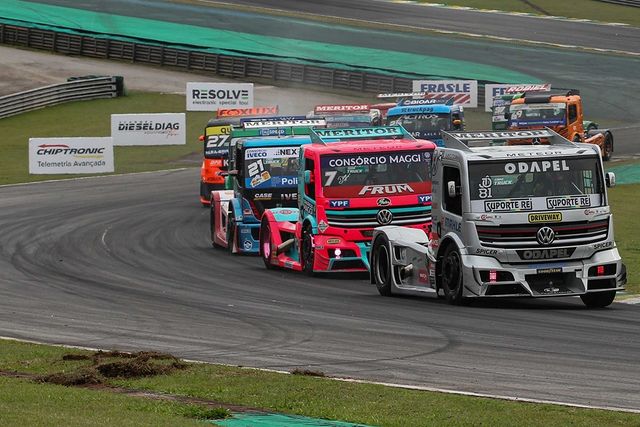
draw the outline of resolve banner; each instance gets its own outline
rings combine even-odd
[[[543,84],[485,84],[485,111],[490,113],[491,108],[494,104],[494,97],[505,95],[512,90],[517,90],[517,92],[529,92],[550,91],[552,84],[547,83]],[[510,102],[501,103],[502,105],[509,104]],[[501,105],[497,104],[495,105],[499,106]]]
[[[425,92],[424,98],[431,99],[437,99],[442,100],[444,104],[447,99],[453,98],[455,104],[471,108],[476,108],[478,104],[478,82],[475,80],[413,80],[413,92]]]
[[[220,109],[243,108],[252,108],[254,105],[254,88],[253,83],[227,83],[205,82],[188,82],[186,90],[186,107],[187,111],[212,111]]]
[[[29,174],[84,174],[114,172],[114,164],[113,145],[111,137],[73,137],[69,138],[29,138]]]
[[[185,113],[160,113],[156,114],[111,114],[111,135],[114,146],[124,146],[143,145],[147,146],[156,145],[182,145],[186,144],[186,124]]]

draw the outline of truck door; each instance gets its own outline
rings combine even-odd
[[[567,137],[575,142],[582,141],[582,133],[578,128],[578,124],[580,116],[578,112],[578,105],[575,103],[570,103],[567,107],[567,127],[569,131]]]
[[[461,176],[460,169],[455,166],[443,166],[442,193],[442,205],[443,213],[442,217],[437,225],[437,229],[438,235],[442,236],[450,232],[453,232],[459,235],[462,231],[462,199]],[[449,182],[453,182],[457,191],[455,196],[450,195],[448,189]]]

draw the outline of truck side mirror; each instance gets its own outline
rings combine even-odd
[[[205,137],[204,135],[200,135],[199,137],[199,141],[202,142],[204,142],[205,138]]]
[[[314,178],[313,174],[311,170],[305,170],[304,173],[304,180],[305,184],[310,184],[314,182]]]
[[[615,173],[611,172],[607,172],[605,175],[605,181],[606,185],[608,188],[613,187],[615,187],[616,183]]]
[[[456,187],[456,182],[454,181],[448,181],[447,186],[448,191],[448,195],[450,198],[454,198],[458,196],[459,194]]]

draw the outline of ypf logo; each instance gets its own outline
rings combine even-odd
[[[390,225],[393,219],[393,214],[388,209],[384,209],[382,210],[381,210],[377,213],[376,218],[377,222],[381,225]]]
[[[549,245],[554,242],[555,237],[555,233],[553,229],[549,227],[541,227],[537,232],[536,237],[538,242],[542,245]]]

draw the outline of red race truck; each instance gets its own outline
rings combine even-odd
[[[368,256],[373,229],[381,225],[397,224],[427,230],[431,222],[431,170],[432,154],[436,146],[433,142],[414,139],[402,126],[383,126],[379,127],[340,129],[317,129],[312,131],[312,144],[301,146],[298,182],[298,208],[278,208],[266,210],[262,217],[260,237],[260,253],[267,268],[281,267],[305,272],[310,275],[319,272],[366,272],[369,268]]]

